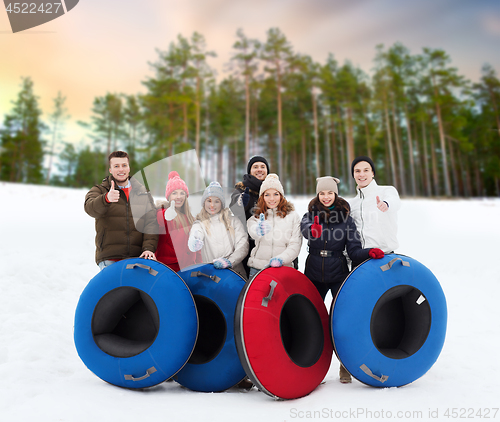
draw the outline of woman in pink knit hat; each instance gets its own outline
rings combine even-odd
[[[181,269],[201,261],[200,253],[194,253],[189,250],[187,244],[191,227],[194,222],[194,218],[191,213],[188,200],[189,192],[187,185],[180,177],[176,170],[169,173],[165,196],[168,201],[157,201],[157,220],[160,228],[160,232],[156,254],[157,260],[168,266],[172,269],[177,272]]]

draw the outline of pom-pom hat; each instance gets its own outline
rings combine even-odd
[[[209,184],[209,185],[205,190],[203,194],[201,202],[202,206],[204,206],[206,199],[210,197],[216,197],[220,199],[222,204],[222,208],[225,208],[225,199],[224,192],[221,186],[218,182],[214,181]]]
[[[282,196],[284,196],[284,190],[282,185],[277,174],[272,173],[268,175],[267,175],[265,179],[262,183],[260,188],[259,195],[262,195],[266,190],[270,189],[274,189],[281,193]]]
[[[168,199],[172,192],[176,190],[181,189],[186,192],[187,198],[189,195],[189,191],[187,186],[185,182],[180,178],[179,174],[175,171],[171,171],[169,174],[168,179],[168,183],[167,181],[165,196],[168,201]]]

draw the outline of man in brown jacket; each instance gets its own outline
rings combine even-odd
[[[116,261],[123,259],[137,256],[148,259],[154,259],[158,240],[158,228],[153,200],[143,185],[136,180],[129,177],[130,171],[128,153],[121,151],[115,151],[108,156],[110,176],[104,178],[100,185],[95,185],[85,196],[85,210],[90,216],[95,218],[96,238],[95,237],[96,251],[95,259],[101,270]]]

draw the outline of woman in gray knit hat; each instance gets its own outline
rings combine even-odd
[[[219,182],[211,182],[204,192],[202,198],[202,209],[197,216],[189,234],[188,247],[193,252],[201,251],[203,262],[212,263],[217,269],[231,268],[246,279],[247,275],[243,267],[242,262],[248,251],[248,241],[247,232],[238,217],[232,215],[226,206],[224,192]]]
[[[353,219],[350,215],[350,208],[348,203],[338,195],[338,187],[339,179],[329,176],[317,178],[316,196],[309,203],[308,212],[304,214],[301,223],[302,235],[308,240],[309,252],[306,262],[304,274],[312,281],[324,300],[329,289],[334,299],[342,283],[349,272],[346,258],[344,254],[344,248],[351,259],[361,262],[370,258],[382,258],[385,254],[379,249],[362,249],[359,234]],[[340,369],[340,382],[345,383],[351,382],[350,375],[341,364]]]

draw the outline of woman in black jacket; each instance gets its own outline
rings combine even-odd
[[[317,179],[316,197],[311,200],[307,212],[303,217],[301,223],[301,230],[304,237],[308,239],[309,253],[305,266],[305,274],[312,282],[318,290],[324,300],[329,289],[334,299],[349,271],[344,251],[345,249],[351,260],[361,262],[369,258],[382,258],[385,254],[378,248],[362,249],[360,237],[350,213],[349,203],[338,195],[338,186],[339,180],[330,176],[325,176]],[[340,382],[345,383],[351,382],[351,377],[341,364],[340,371]]]

